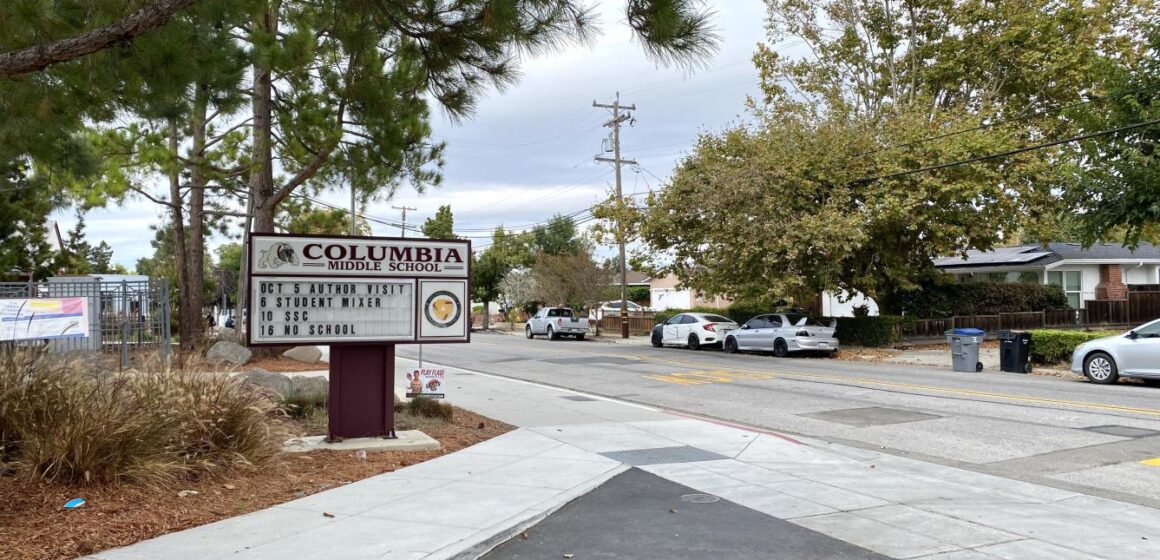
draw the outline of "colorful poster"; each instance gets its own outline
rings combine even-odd
[[[407,385],[406,398],[420,397],[424,398],[441,399],[445,398],[445,369],[413,369],[406,372]]]
[[[89,337],[88,301],[83,297],[70,298],[0,299],[0,341],[38,340]]]

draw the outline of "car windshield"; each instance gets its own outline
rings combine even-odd
[[[709,322],[718,323],[732,323],[732,320],[722,316],[718,315],[703,315],[702,317],[705,321]]]
[[[811,316],[803,314],[795,314],[791,313],[785,315],[790,324],[794,326],[825,326],[819,321]]]

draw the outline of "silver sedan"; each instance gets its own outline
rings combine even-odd
[[[807,315],[798,313],[760,315],[752,318],[739,329],[729,332],[723,344],[726,352],[748,351],[771,352],[776,356],[783,357],[791,352],[806,351],[821,351],[833,354],[837,352],[839,344],[833,327],[824,325],[816,319]]]
[[[1082,374],[1095,383],[1106,384],[1115,383],[1120,376],[1131,377],[1160,379],[1160,320],[1154,320],[1124,334],[1093,340],[1079,345],[1073,353],[1071,371]]]

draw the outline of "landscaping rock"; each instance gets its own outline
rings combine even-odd
[[[282,374],[270,372],[260,368],[256,368],[252,370],[238,375],[243,382],[270,390],[284,397],[292,392],[292,386],[291,379]]]
[[[318,376],[294,376],[289,379],[291,392],[300,395],[319,395],[324,396],[328,395],[329,383],[326,378]]]
[[[321,350],[316,346],[297,346],[283,353],[283,357],[306,363],[317,363],[321,360],[322,354]]]
[[[236,343],[222,340],[215,343],[206,354],[206,358],[211,361],[226,362],[231,364],[240,366],[245,364],[250,360],[252,353],[250,350]]]

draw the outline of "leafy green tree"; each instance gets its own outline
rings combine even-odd
[[[1069,196],[1081,211],[1076,213],[1084,241],[1089,244],[1106,239],[1113,239],[1135,247],[1141,240],[1160,242],[1160,152],[1156,149],[1160,141],[1160,125],[1154,124],[1117,135],[1108,142],[1084,142],[1083,147],[1088,164],[1077,169],[1077,181]],[[1146,29],[1147,53],[1137,60],[1119,60],[1109,63],[1105,73],[1111,100],[1099,106],[1081,106],[1072,113],[1088,130],[1107,130],[1160,119],[1160,19]]]
[[[456,237],[454,233],[454,222],[452,213],[449,205],[444,205],[439,207],[435,215],[425,221],[422,227],[422,231],[425,237],[440,239],[451,239]]]
[[[90,266],[91,272],[96,274],[105,273],[117,273],[116,266],[112,261],[114,252],[110,245],[105,241],[102,240],[97,246],[91,247],[87,255]]]
[[[544,225],[535,227],[531,233],[535,251],[551,255],[578,255],[586,248],[584,241],[579,235],[573,217],[556,214]]]
[[[634,233],[648,245],[638,256],[655,273],[675,272],[684,284],[699,291],[747,300],[806,299],[826,288],[858,291],[875,297],[886,312],[896,312],[904,298],[931,274],[933,257],[995,246],[1017,233],[1046,238],[1061,210],[1059,192],[1068,186],[1075,147],[1067,146],[916,173],[921,168],[1010,150],[1075,131],[1077,123],[1059,116],[1059,107],[1084,101],[1083,93],[1099,88],[1097,71],[1110,56],[1137,57],[1141,48],[1133,40],[1134,2],[932,0],[871,2],[768,0],[771,43],[793,38],[806,42],[814,56],[792,60],[762,45],[754,58],[762,78],[763,98],[750,104],[753,122],[702,137],[694,153],[677,167],[670,186],[641,207],[620,211],[608,204],[595,213],[602,219],[630,219]]]
[[[493,231],[491,244],[481,252],[473,256],[471,278],[472,300],[482,302],[485,308],[483,329],[489,328],[488,305],[501,297],[501,283],[511,270],[521,266],[525,267],[533,262],[529,235],[507,232],[502,226]]]

